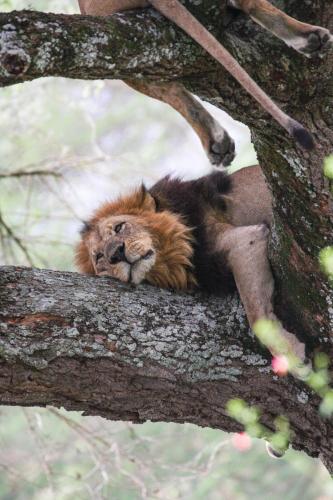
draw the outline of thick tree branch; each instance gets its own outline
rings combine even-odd
[[[221,299],[199,295],[183,295],[145,286],[134,288],[106,278],[89,278],[75,274],[15,268],[3,268],[0,277],[0,347],[1,351],[0,404],[29,406],[36,405],[51,405],[109,418],[142,422],[147,420],[158,421],[188,422],[233,431],[239,430],[239,425],[228,417],[224,406],[230,398],[239,397],[250,403],[258,405],[263,413],[262,422],[273,430],[273,419],[282,414],[288,417],[294,430],[293,445],[313,456],[322,455],[328,464],[333,464],[333,421],[325,421],[318,415],[318,400],[300,383],[291,378],[281,379],[272,373],[268,356],[249,332],[243,309],[236,295]]]
[[[175,31],[166,20],[149,10],[144,13],[117,14],[109,18],[47,14],[38,12],[24,11],[0,14],[0,85],[9,85],[46,76],[61,76],[69,78],[90,79],[114,79],[139,78],[170,79],[184,76],[195,68],[188,65],[189,58],[194,63],[196,53],[202,55],[197,62],[197,71],[205,59],[204,53],[191,42],[188,37],[179,30]]]

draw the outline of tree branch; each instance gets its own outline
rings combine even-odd
[[[0,276],[0,341],[1,357],[0,404],[30,406],[50,405],[101,416],[115,420],[188,422],[231,431],[240,430],[239,425],[228,417],[225,410],[225,403],[233,397],[241,397],[250,404],[255,404],[262,410],[262,423],[274,430],[274,417],[283,414],[289,419],[294,433],[293,446],[313,456],[322,455],[331,467],[333,463],[333,424],[318,415],[318,399],[298,381],[278,378],[272,372],[267,354],[249,332],[243,309],[236,294],[222,299],[198,295],[182,295],[146,286],[134,288],[106,278],[95,278],[72,274],[7,267],[2,269]]]
[[[139,13],[118,14],[108,18],[72,15],[59,15],[28,11],[5,13],[0,14],[0,85],[4,86],[47,76],[62,76],[68,78],[91,79],[117,79],[136,78],[171,79],[186,75],[189,69],[193,72],[194,66],[188,67],[189,57],[194,64],[196,54],[200,54],[197,71],[206,58],[202,50],[196,47],[185,34],[178,30],[170,29],[170,24],[150,9],[143,14]]]

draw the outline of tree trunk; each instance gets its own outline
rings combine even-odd
[[[294,432],[293,445],[313,456],[321,456],[333,472],[333,425],[318,416],[318,399],[297,381],[272,377],[266,354],[248,334],[242,308],[235,296],[221,300],[198,296],[184,296],[145,287],[136,290],[109,281],[64,274],[4,268],[1,277],[1,341],[3,361],[1,371],[1,403],[6,404],[39,405],[51,404],[115,419],[185,421],[231,430],[239,427],[225,415],[224,404],[230,397],[240,397],[262,409],[262,422],[271,427],[275,415],[283,414],[289,418]],[[319,250],[333,243],[333,203],[328,184],[322,173],[323,158],[333,150],[333,51],[323,59],[309,60],[288,48],[244,16],[226,10],[224,1],[208,0],[204,2],[185,2],[194,14],[216,34],[254,78],[281,107],[313,132],[317,148],[311,153],[300,150],[227,73],[207,57],[205,53],[176,28],[149,9],[144,14],[128,13],[104,19],[25,12],[0,15],[0,84],[8,85],[45,76],[63,76],[73,78],[143,78],[157,81],[179,79],[192,91],[251,127],[260,162],[273,192],[275,217],[270,252],[278,289],[277,307],[287,326],[306,342],[310,357],[319,349],[333,356],[333,293],[318,264]],[[299,19],[333,29],[333,3],[320,0],[305,3],[285,0],[285,11]]]

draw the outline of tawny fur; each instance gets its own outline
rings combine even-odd
[[[100,221],[109,219],[114,216],[121,215],[130,215],[135,217],[135,222],[150,233],[156,252],[156,262],[145,278],[150,283],[160,287],[187,290],[195,286],[195,279],[193,275],[191,261],[193,253],[192,243],[193,239],[191,229],[186,226],[179,215],[174,214],[167,210],[160,213],[155,211],[155,204],[154,200],[145,189],[141,188],[128,196],[122,197],[115,201],[106,203],[98,209],[88,223],[89,230],[83,233],[83,237],[77,247],[76,256],[76,264],[80,271],[87,274],[95,274],[89,250],[88,235],[93,232]]]

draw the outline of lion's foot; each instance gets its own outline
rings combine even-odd
[[[295,356],[302,364],[306,359],[305,348],[305,344],[299,341],[295,334],[289,332],[283,328],[279,329],[279,333],[283,340],[285,344],[286,348],[286,352],[281,354],[289,354]]]
[[[272,356],[286,356],[290,361],[289,371],[297,378],[301,380],[306,380],[311,371],[312,367],[311,361],[309,359],[306,355],[306,348],[305,344],[299,341],[295,334],[293,334],[281,327],[279,331],[279,334],[282,340],[282,344],[283,346],[282,351],[277,352],[274,348],[270,349]]]
[[[217,166],[221,165],[226,166],[230,165],[233,160],[235,156],[235,146],[234,142],[226,132],[224,136],[220,141],[215,141],[210,144],[209,152],[208,155],[210,160],[212,164]]]
[[[207,153],[209,159],[212,164],[216,166],[222,166],[226,167],[232,162],[235,156],[235,144],[233,140],[229,135],[221,126],[215,127],[210,131],[210,135],[208,144]]]
[[[318,27],[310,26],[308,31],[303,32],[303,33],[291,40],[287,41],[288,45],[292,47],[299,52],[310,58],[318,56],[322,58],[332,45],[333,41],[333,37],[328,29]]]

